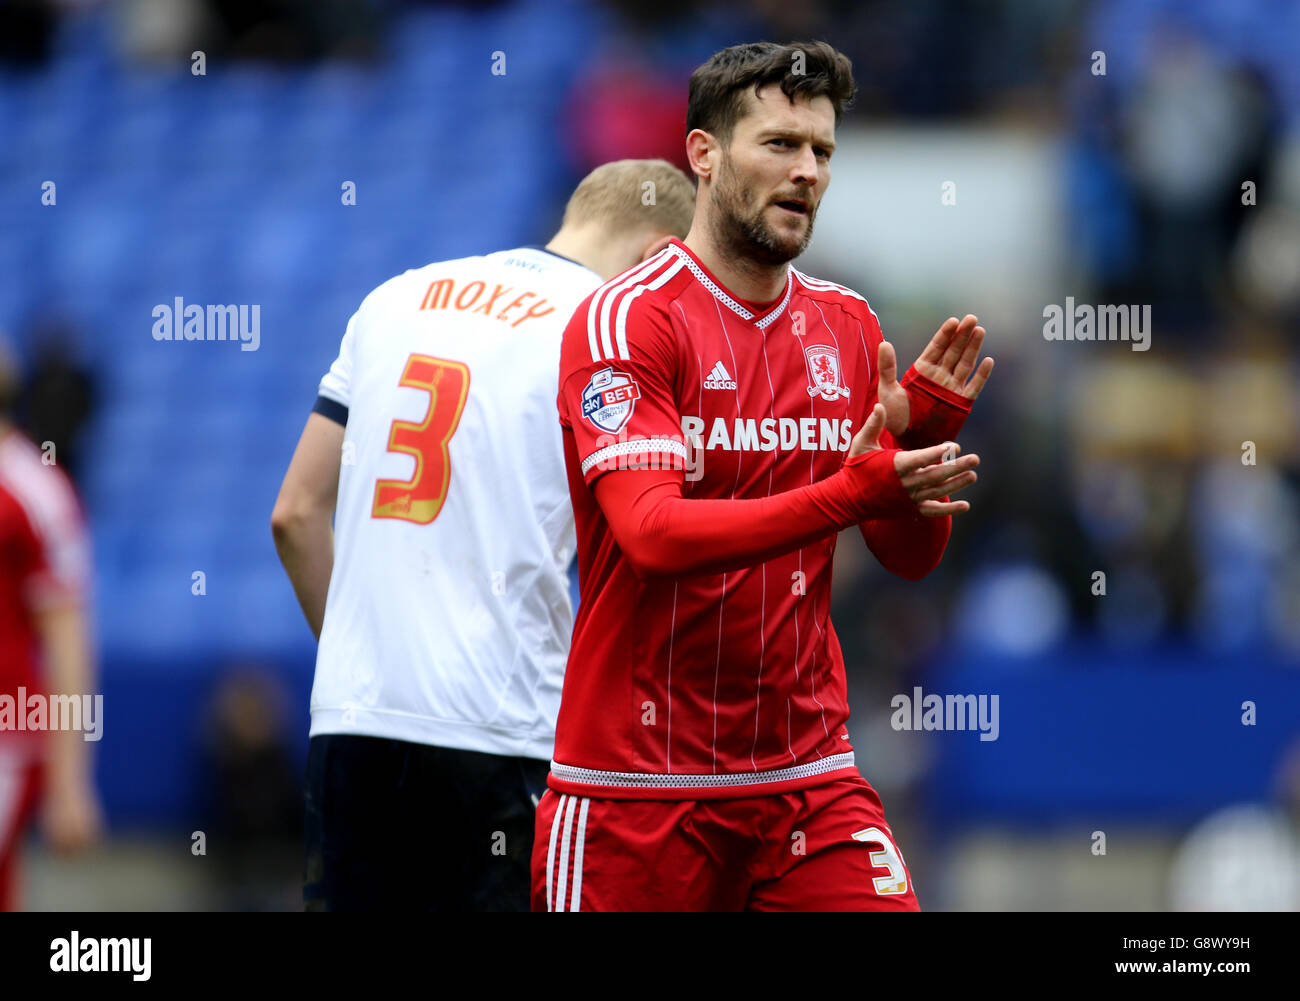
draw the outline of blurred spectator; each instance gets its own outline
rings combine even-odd
[[[53,0],[5,0],[0,6],[0,64],[6,63],[17,66],[35,67],[48,60],[57,23],[56,5]]]
[[[324,58],[370,58],[377,54],[383,21],[380,4],[373,0],[207,0],[216,30],[208,42],[215,51],[226,51],[234,57],[288,62]]]
[[[243,665],[226,674],[212,701],[204,758],[210,814],[208,854],[216,862],[215,871],[221,908],[233,910],[282,910],[300,908],[300,848],[303,826],[299,774],[288,748],[289,733],[284,714],[285,698],[277,682],[259,666]]]
[[[1276,779],[1276,799],[1274,804],[1244,804],[1223,809],[1201,822],[1184,840],[1171,869],[1169,894],[1171,909],[1186,911],[1300,911],[1300,743],[1296,743],[1284,758]]]
[[[0,725],[0,912],[15,908],[19,846],[28,823],[39,810],[46,839],[57,852],[80,852],[97,841],[102,827],[101,810],[93,779],[92,751],[98,739],[87,735],[102,720],[95,709],[91,719],[81,713],[97,682],[87,613],[91,588],[90,545],[79,501],[60,467],[44,462],[40,451],[12,424],[12,408],[17,383],[15,366],[4,342],[0,340],[0,700],[8,704],[7,718]],[[51,695],[77,704],[77,711],[67,718],[42,709],[41,701]]]
[[[576,172],[583,175],[603,163],[626,158],[644,159],[662,158],[687,171],[684,145],[686,106],[684,82],[652,66],[629,51],[622,51],[593,63],[579,81],[572,94],[567,116]]]
[[[122,0],[119,13],[123,47],[132,58],[162,61],[189,60],[192,49],[251,61],[300,62],[329,58],[372,59],[379,54],[385,22],[383,4],[377,0]]]
[[[121,0],[118,9],[123,50],[132,60],[166,63],[188,62],[201,37],[215,28],[213,15],[204,0]]]
[[[1243,217],[1240,180],[1259,176],[1269,147],[1272,114],[1267,91],[1259,77],[1218,59],[1206,44],[1189,34],[1171,30],[1156,36],[1153,53],[1128,111],[1126,137],[1127,159],[1137,197],[1143,244],[1143,279],[1157,308],[1176,317],[1180,325],[1204,326],[1209,298],[1221,288],[1223,267]]]
[[[1223,651],[1260,642],[1270,633],[1270,598],[1281,590],[1284,573],[1300,542],[1295,497],[1286,491],[1284,481],[1270,465],[1244,466],[1234,458],[1207,465],[1201,470],[1195,488],[1196,543],[1201,563],[1201,586],[1195,622],[1197,631],[1208,645]]]

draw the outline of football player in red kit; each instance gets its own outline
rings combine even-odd
[[[99,835],[102,814],[93,785],[90,748],[83,732],[72,730],[50,733],[25,725],[31,698],[42,700],[53,694],[79,696],[89,692],[93,677],[86,612],[90,580],[90,546],[82,512],[70,480],[12,423],[11,412],[17,393],[17,371],[0,344],[0,911],[15,910],[20,904],[16,875],[22,838],[32,818],[40,815],[48,844],[57,851],[70,853],[88,847]]]
[[[876,793],[858,773],[848,738],[845,667],[829,614],[832,558],[839,531],[855,524],[882,565],[911,581],[928,574],[942,558],[954,515],[969,508],[951,495],[975,481],[976,455],[959,456],[954,439],[993,366],[978,360],[984,331],[973,316],[945,322],[900,384],[893,353],[867,300],[848,288],[802,274],[789,264],[806,248],[829,176],[836,124],[854,92],[849,60],[828,45],[759,43],[723,49],[695,72],[690,83],[686,151],[698,184],[695,217],[687,237],[594,291],[571,318],[563,339],[558,403],[577,529],[581,599],[564,685],[548,789],[539,806],[533,861],[533,907],[537,910],[916,910],[912,880]]]

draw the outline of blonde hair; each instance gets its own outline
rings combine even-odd
[[[579,184],[567,203],[563,221],[565,227],[600,223],[614,230],[630,230],[639,227],[651,228],[683,238],[689,231],[695,208],[695,187],[682,171],[662,159],[625,159],[604,164],[591,171]]]

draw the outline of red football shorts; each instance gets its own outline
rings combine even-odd
[[[865,780],[855,775],[793,792],[732,799],[680,800],[628,800],[587,798],[547,791],[539,802],[532,862],[532,910],[537,911],[919,911],[909,873],[887,824],[879,797]]]

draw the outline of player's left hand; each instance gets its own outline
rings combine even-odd
[[[961,321],[952,316],[942,324],[913,366],[918,374],[953,392],[974,401],[982,390],[994,367],[993,357],[987,357],[977,363],[986,332],[973,314],[967,314]],[[878,399],[886,408],[886,427],[892,434],[899,435],[906,431],[910,422],[910,406],[906,390],[898,381],[896,356],[892,344],[883,340],[878,349]]]

